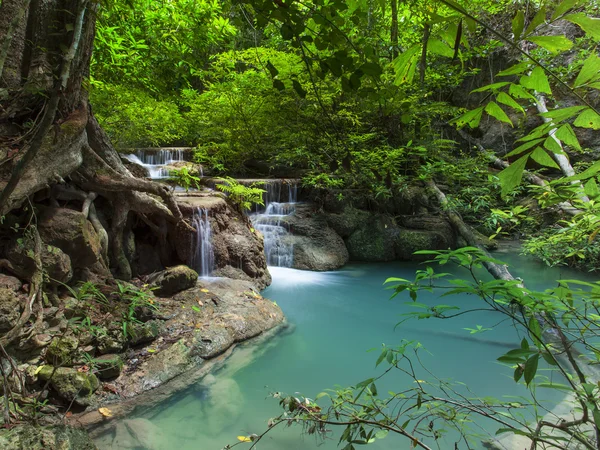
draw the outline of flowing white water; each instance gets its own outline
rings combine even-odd
[[[291,236],[288,224],[286,223],[285,218],[295,212],[295,206],[297,202],[297,183],[284,184],[281,180],[275,182],[266,182],[265,187],[266,193],[264,197],[265,206],[264,211],[258,211],[251,216],[251,220],[255,229],[261,232],[264,238],[264,245],[267,265],[281,267],[292,267],[293,263],[293,244],[290,238]],[[287,192],[284,190],[287,186]]]
[[[201,208],[197,208],[192,219],[192,225],[197,230],[195,242],[192,251],[192,258],[191,267],[202,277],[208,277],[214,268],[214,253],[212,245],[212,231],[207,209]]]
[[[151,179],[164,179],[170,177],[169,170],[164,166],[171,164],[184,161],[184,149],[162,149],[155,151],[147,151],[142,149],[133,154],[124,155],[125,158],[134,163],[141,165],[146,168],[149,172]]]

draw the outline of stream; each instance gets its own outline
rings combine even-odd
[[[463,315],[451,320],[411,320],[394,329],[403,313],[414,310],[404,304],[410,300],[407,296],[390,300],[390,291],[383,288],[383,281],[390,276],[414,279],[415,263],[349,264],[340,271],[320,273],[271,266],[273,282],[262,294],[280,305],[292,326],[289,332],[280,334],[257,359],[243,361],[243,351],[222,369],[155,408],[138,412],[133,416],[147,418],[162,432],[162,442],[154,442],[152,449],[222,449],[225,445],[237,443],[236,436],[264,432],[268,418],[279,415],[278,401],[270,397],[271,392],[300,393],[311,397],[335,385],[348,386],[380,373],[385,364],[374,369],[381,344],[398,345],[403,339],[418,340],[425,348],[419,353],[426,368],[441,378],[463,382],[476,395],[515,400],[516,396],[527,395],[526,388],[513,382],[511,370],[498,363],[495,358],[518,345],[520,339],[513,328],[496,313],[480,312]],[[513,273],[524,278],[531,290],[551,287],[556,279],[586,276],[566,269],[550,268],[510,251],[496,256],[510,263]],[[317,448],[334,449],[341,429],[337,430],[323,443],[303,433],[300,427],[272,429],[256,448],[267,450],[304,450]],[[435,295],[423,293],[417,301],[432,304],[442,303],[468,307],[479,305],[478,299],[471,296],[454,296],[436,300]],[[377,385],[384,398],[388,390],[400,391],[415,381],[392,373]],[[389,436],[370,445],[371,449],[410,448],[409,441]],[[493,435],[499,426],[475,419],[475,426]],[[437,443],[441,449],[454,448],[455,435],[451,434]],[[479,324],[494,329],[471,336],[466,328],[474,328]],[[537,392],[542,400],[560,400],[553,391]],[[426,381],[432,377],[422,369],[418,376]],[[102,438],[97,443],[102,450],[112,447],[104,445]],[[476,439],[473,448],[483,448]],[[467,448],[463,442],[457,448]]]

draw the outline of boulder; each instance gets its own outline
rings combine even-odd
[[[35,270],[35,260],[32,253],[34,248],[33,240],[26,238],[21,239],[15,239],[9,242],[4,249],[6,257],[11,263],[17,274],[21,277],[28,280],[30,279]],[[50,278],[59,282],[65,283],[71,280],[72,276],[72,266],[71,259],[61,249],[51,245],[43,244],[42,249],[41,261],[44,269]]]
[[[73,401],[79,405],[85,406],[90,404],[92,394],[97,390],[100,384],[98,379],[94,374],[82,372],[72,368],[61,367],[57,368],[47,365],[42,367],[38,373],[38,377],[42,380],[46,381],[50,380],[50,385],[55,392],[62,398],[68,401]]]
[[[7,288],[0,288],[0,333],[7,332],[15,326],[20,316],[20,312],[22,305],[24,305],[27,300],[25,296],[17,294],[14,290]]]
[[[122,332],[118,333],[111,333],[103,334],[97,337],[97,349],[100,354],[108,354],[121,352],[124,348],[126,343],[125,337],[124,337]]]
[[[401,229],[393,244],[396,255],[396,259],[405,260],[426,260],[432,257],[425,255],[414,255],[414,252],[421,250],[443,250],[451,248],[451,243],[447,241],[442,233],[434,231],[405,229]]]
[[[79,344],[78,340],[72,336],[66,336],[53,339],[49,346],[47,347],[44,359],[48,363],[55,366],[67,366],[72,364],[76,354],[75,352]]]
[[[22,283],[18,278],[11,276],[3,274],[0,274],[0,289],[9,289],[16,292],[20,290],[22,286]]]
[[[374,262],[391,261],[395,259],[394,242],[399,233],[399,229],[391,217],[377,214],[371,217],[369,221],[363,223],[360,228],[353,232],[351,236],[346,240],[346,243],[351,260],[356,261],[363,261]]]
[[[185,265],[179,265],[154,274],[148,278],[148,282],[155,288],[155,294],[163,297],[170,296],[184,290],[195,286],[198,279],[198,273],[192,269]]]
[[[81,212],[65,208],[53,208],[49,207],[44,209],[41,213],[38,226],[42,239],[45,243],[59,248],[69,256],[74,266],[78,268],[88,267],[101,260],[101,246],[99,237],[92,225]]]
[[[349,206],[346,206],[341,213],[326,213],[325,215],[327,223],[337,234],[343,238],[347,238],[365,222],[369,217],[369,213]]]
[[[158,337],[161,332],[161,328],[162,322],[157,320],[153,320],[145,323],[129,323],[127,327],[128,343],[133,346],[144,344],[154,341]]]
[[[115,378],[119,376],[122,370],[124,365],[123,360],[119,355],[115,354],[105,354],[94,359],[93,363],[97,371],[96,375],[103,380],[108,379]]]
[[[0,448],[6,450],[97,450],[96,446],[88,435],[84,429],[67,426],[49,426],[20,425],[8,429],[0,430]]]

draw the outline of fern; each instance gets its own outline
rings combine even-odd
[[[238,181],[231,177],[227,177],[225,178],[217,178],[216,188],[221,191],[227,194],[229,200],[242,211],[246,211],[250,210],[254,204],[264,206],[263,194],[265,193],[265,190],[257,187],[257,183],[254,183],[249,186],[241,185]]]

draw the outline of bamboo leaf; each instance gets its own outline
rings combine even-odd
[[[523,12],[520,9],[515,16],[512,21],[512,29],[514,37],[514,41],[518,41],[523,31],[525,19]]]

